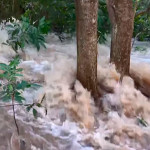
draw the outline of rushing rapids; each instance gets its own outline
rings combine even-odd
[[[39,90],[35,91],[31,89],[25,90],[24,95],[26,102],[24,103],[31,103],[41,101],[42,97],[45,95],[42,105],[47,108],[47,115],[45,112],[45,108],[37,108],[38,112],[38,119],[34,118],[31,112],[27,112],[25,106],[15,106],[17,121],[21,135],[17,135],[11,107],[0,107],[0,150],[149,150],[150,148],[150,104],[148,96],[150,83],[149,75],[150,75],[149,56],[149,50],[148,48],[146,58],[144,53],[136,52],[132,51],[131,62],[131,70],[130,68],[131,77],[124,77],[123,82],[119,84],[119,73],[115,70],[115,66],[109,63],[109,47],[105,45],[99,45],[98,66],[98,88],[101,92],[104,95],[98,99],[102,101],[103,107],[103,113],[99,108],[95,106],[92,98],[90,92],[83,88],[79,81],[76,80],[76,47],[75,40],[61,43],[55,35],[52,34],[47,37],[47,49],[41,49],[40,53],[30,46],[25,47],[25,54],[21,54],[23,58],[19,66],[24,69],[23,73],[25,79],[32,82],[41,84],[42,86]],[[0,62],[7,63],[15,54],[11,48],[1,43],[7,40],[7,34],[5,30],[0,31]],[[148,125],[144,126],[141,121],[141,117]],[[4,105],[2,101],[0,105]]]

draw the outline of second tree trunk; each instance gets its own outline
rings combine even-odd
[[[121,79],[124,75],[128,75],[129,74],[130,62],[131,44],[133,31],[134,15],[133,3],[132,0],[107,0],[107,4],[109,15],[112,25],[112,38],[111,45],[110,62],[115,64],[117,70],[121,75]]]

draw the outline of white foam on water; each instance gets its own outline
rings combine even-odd
[[[109,64],[109,55],[110,51],[108,46],[104,45],[98,45],[98,89],[103,93],[103,97],[99,98],[103,102],[104,112],[100,113],[98,108],[95,107],[93,99],[89,91],[83,88],[80,82],[76,80],[76,45],[75,40],[71,40],[64,43],[61,43],[53,33],[47,37],[47,50],[41,49],[40,53],[30,46],[25,47],[26,61],[22,61],[20,65],[24,70],[24,78],[32,82],[39,82],[43,87],[36,91],[29,89],[24,92],[26,103],[30,103],[40,101],[45,93],[45,98],[42,104],[43,108],[36,108],[38,111],[38,119],[34,119],[32,112],[28,113],[23,106],[16,106],[17,120],[20,131],[20,136],[15,135],[16,129],[13,118],[11,108],[4,108],[0,109],[0,150],[9,150],[17,147],[17,143],[21,144],[25,143],[26,150],[93,150],[99,149],[106,150],[148,150],[150,146],[150,127],[144,127],[138,121],[137,117],[143,117],[146,122],[150,125],[149,113],[150,115],[150,103],[148,98],[142,94],[140,90],[136,89],[133,79],[129,77],[124,77],[122,84],[119,81],[120,76],[115,69],[115,65]],[[150,81],[148,77],[150,73],[149,66],[148,64],[143,67],[144,65],[140,63],[136,67],[136,62],[133,58],[131,65],[131,70],[133,75],[137,75],[139,80],[143,83],[144,80],[147,84]],[[14,54],[13,50],[9,46],[0,45],[1,62],[7,63]],[[5,30],[0,32],[1,37],[0,41],[5,41],[7,36]],[[44,106],[47,110],[47,115],[46,115]]]

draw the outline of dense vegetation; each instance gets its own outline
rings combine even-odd
[[[149,0],[145,0],[143,1],[139,1],[139,3],[137,7],[137,11],[135,15],[134,31],[133,35],[139,39],[137,40],[150,40],[150,2]]]
[[[22,16],[20,22],[14,21],[14,22],[7,25],[6,24],[6,29],[8,32],[8,36],[9,36],[7,41],[5,42],[7,43],[2,43],[11,46],[16,53],[20,48],[23,52],[23,50],[26,44],[30,44],[34,46],[39,50],[41,46],[45,47],[46,49],[45,42],[45,37],[44,35],[48,33],[49,29],[49,24],[45,21],[45,17],[41,18],[37,23],[38,23],[36,27],[35,24],[36,23],[32,23],[29,18],[25,17]]]
[[[12,0],[4,1],[6,0],[1,0],[0,3],[0,11],[4,11],[0,13],[0,20],[11,18],[12,16],[16,18],[20,19],[23,14],[31,20],[29,21],[36,22],[36,25],[38,25],[37,20],[41,19],[44,15],[49,24],[49,31],[54,32],[59,36],[60,40],[63,40],[64,36],[62,36],[62,33],[69,33],[68,35],[69,37],[73,35],[74,35],[76,29],[75,26],[75,1],[73,0],[58,0],[60,1],[53,0],[49,1],[49,0],[18,0],[10,1]],[[141,1],[143,0],[138,0],[137,10],[137,14],[138,12],[142,13],[136,15],[135,17],[134,32],[133,36],[138,38],[140,40],[148,40],[150,37],[150,17],[149,12],[150,2],[149,0]],[[98,21],[98,30],[99,42],[104,42],[105,40],[106,34],[110,34],[110,23],[107,10],[106,1],[107,0],[99,0]],[[140,12],[144,10],[144,13]]]

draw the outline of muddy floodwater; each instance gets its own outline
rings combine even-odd
[[[117,72],[113,64],[109,64],[109,46],[105,45],[98,45],[98,89],[104,95],[98,99],[102,102],[104,108],[103,113],[98,107],[95,107],[93,99],[91,95],[80,83],[76,78],[76,45],[75,40],[72,40],[61,43],[55,34],[50,34],[47,38],[47,49],[42,48],[38,53],[34,47],[28,45],[25,49],[25,54],[21,53],[22,59],[19,67],[24,68],[23,75],[25,80],[42,85],[38,90],[30,89],[25,90],[23,94],[26,100],[25,103],[42,102],[43,107],[39,108],[37,106],[38,113],[38,117],[36,120],[31,112],[27,112],[25,106],[15,106],[17,122],[19,127],[20,135],[18,136],[16,131],[16,127],[14,123],[12,109],[11,107],[0,107],[0,150],[150,150],[150,103],[149,99],[150,79],[150,44],[147,42],[135,42],[131,55],[131,60],[130,77],[124,77],[122,83],[118,82],[120,76]],[[8,63],[15,54],[13,50],[8,46],[2,44],[8,37],[5,30],[0,30],[0,62],[4,63]],[[1,106],[7,104],[0,101]],[[147,124],[142,123],[142,118],[146,123]]]

